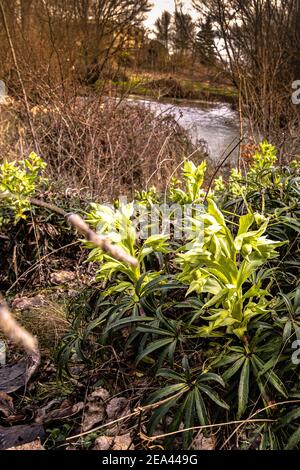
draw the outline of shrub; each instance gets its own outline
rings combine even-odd
[[[156,378],[156,389],[144,403],[156,404],[147,430],[151,435],[161,422],[167,423],[166,433],[179,432],[183,437],[183,448],[189,448],[193,438],[192,427],[199,425],[212,426],[217,430],[217,447],[225,445],[221,424],[228,422],[229,434],[228,445],[246,448],[277,449],[298,447],[300,442],[299,423],[299,365],[291,361],[295,346],[294,341],[299,335],[300,294],[299,279],[299,210],[300,204],[299,167],[296,163],[290,169],[275,167],[275,148],[264,142],[254,158],[246,175],[233,171],[228,182],[218,180],[207,196],[203,188],[205,165],[196,166],[191,162],[185,162],[181,180],[174,179],[169,189],[167,201],[181,205],[189,204],[189,230],[179,242],[174,235],[178,220],[175,208],[170,213],[171,231],[141,238],[133,216],[133,204],[123,205],[115,202],[115,209],[94,204],[86,219],[105,236],[113,236],[113,241],[139,259],[139,267],[131,268],[110,258],[100,250],[87,244],[91,250],[89,260],[99,265],[97,280],[102,283],[102,290],[98,295],[97,308],[75,315],[72,329],[59,353],[60,366],[66,368],[74,349],[82,359],[95,343],[120,349],[126,336],[125,351],[133,348],[136,363],[143,372]],[[155,213],[159,222],[163,219],[158,192],[139,192],[135,204],[139,215]],[[172,444],[172,435],[163,444],[169,448]],[[229,422],[243,419],[237,428]],[[242,427],[244,433],[236,433]]]
[[[94,199],[110,200],[121,195],[133,195],[134,191],[155,184],[159,189],[163,189],[169,177],[176,169],[182,160],[190,151],[194,151],[186,134],[171,117],[156,116],[146,107],[112,98],[102,98],[95,95],[88,97],[70,97],[62,99],[53,96],[31,109],[32,118],[39,153],[47,164],[47,175],[54,181],[59,180],[58,191],[75,188],[84,195],[90,194]],[[17,105],[18,112],[10,126],[11,140],[2,139],[2,154],[10,152],[10,159],[19,157],[12,142],[19,141],[19,146],[25,154],[35,147],[27,122],[26,114],[21,104]],[[13,132],[14,127],[22,127],[23,133]]]
[[[28,158],[17,162],[13,161],[11,162],[5,161],[0,167],[0,225],[5,222],[4,213],[5,210],[11,210],[15,212],[15,222],[21,218],[25,218],[25,212],[29,210],[30,206],[29,197],[33,195],[37,187],[46,181],[40,175],[41,171],[45,169],[46,165],[44,161],[34,153],[31,153]]]
[[[32,152],[27,159],[16,161],[4,161],[0,168],[0,255],[1,261],[0,284],[2,289],[26,285],[27,283],[36,287],[48,282],[50,273],[49,265],[54,265],[66,268],[67,263],[74,265],[82,248],[75,243],[75,237],[66,221],[60,216],[48,210],[32,205],[31,200],[37,195],[67,209],[78,210],[84,206],[84,202],[73,196],[71,200],[66,200],[61,194],[53,193],[50,182],[45,178],[46,164],[41,158]],[[49,253],[57,251],[57,256],[48,257]]]

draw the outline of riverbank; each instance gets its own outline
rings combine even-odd
[[[66,190],[70,188],[77,193],[86,195],[87,190],[93,199],[110,200],[121,195],[128,195],[149,183],[158,187],[163,186],[185,156],[195,151],[187,132],[172,118],[165,119],[165,115],[161,115],[141,106],[133,106],[125,100],[120,107],[118,101],[102,99],[95,93],[91,93],[87,96],[70,96],[67,101],[62,101],[59,96],[44,106],[33,106],[30,110],[30,117],[35,133],[35,142],[28,125],[23,103],[17,100],[7,103],[0,111],[0,127],[2,134],[0,145],[0,154],[10,161],[16,161],[38,147],[39,153],[47,163],[47,175],[55,180],[60,174],[60,183]],[[16,135],[20,126],[24,131],[16,143]]]
[[[237,90],[228,83],[220,83],[217,81],[201,79],[201,76],[198,78],[181,75],[161,73],[133,72],[127,71],[123,74],[117,75],[113,79],[106,81],[99,79],[95,85],[96,89],[103,89],[103,87],[108,87],[112,90],[122,94],[135,95],[145,98],[149,98],[161,101],[167,99],[190,101],[211,102],[221,102],[228,103],[236,107],[238,100]]]

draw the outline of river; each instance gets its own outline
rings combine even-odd
[[[178,105],[178,102],[174,103],[159,102],[151,100],[138,99],[132,96],[128,101],[138,101],[153,111],[157,114],[169,114],[173,115],[181,126],[187,130],[194,144],[202,140],[206,142],[208,152],[213,161],[217,162],[238,142],[239,134],[238,113],[232,109],[230,105],[225,103],[183,102]],[[238,150],[234,150],[231,160],[237,157]]]

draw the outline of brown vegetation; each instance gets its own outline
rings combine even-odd
[[[239,91],[240,109],[241,117],[247,118],[251,126],[252,136],[257,140],[266,138],[280,149],[281,155],[285,154],[285,159],[289,160],[299,153],[300,147],[299,137],[296,131],[300,123],[299,107],[292,104],[292,82],[299,79],[299,21],[300,15],[299,0],[284,0],[276,3],[270,0],[234,0],[230,2],[223,0],[194,0],[193,4],[204,17],[211,19],[215,25],[216,33],[223,43],[223,48],[218,50],[219,58],[230,72],[232,81]]]
[[[101,100],[96,96],[87,98],[77,98],[69,101],[54,99],[48,104],[31,107],[31,117],[35,131],[37,151],[48,164],[48,174],[52,176],[54,181],[59,177],[59,189],[76,188],[77,192],[90,193],[93,197],[110,198],[131,193],[136,189],[156,184],[159,188],[163,188],[167,178],[191,150],[187,136],[172,118],[163,116],[156,116],[145,107],[107,99]],[[36,146],[26,122],[26,113],[21,103],[14,103],[10,110],[10,120],[7,119],[8,110],[1,124],[3,130],[3,138],[0,145],[0,155],[11,158],[18,158],[28,154]]]

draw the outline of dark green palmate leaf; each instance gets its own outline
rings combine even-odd
[[[285,445],[285,450],[290,450],[295,448],[299,445],[300,441],[300,427],[297,428],[295,432],[291,435],[286,446]]]
[[[220,407],[229,411],[229,406],[225,402],[213,388],[205,383],[216,383],[222,386],[225,385],[223,379],[219,375],[212,373],[201,373],[197,375],[192,375],[186,371],[183,374],[170,369],[160,369],[156,375],[178,382],[174,385],[169,385],[158,391],[153,393],[149,399],[150,403],[155,403],[162,400],[165,396],[170,396],[171,402],[160,404],[157,410],[153,411],[152,417],[150,423],[150,430],[152,433],[156,426],[163,418],[167,414],[172,414],[172,423],[166,432],[171,432],[179,425],[182,418],[185,428],[192,428],[196,423],[205,426],[208,422],[207,403],[206,405],[207,398]],[[183,431],[183,444],[184,448],[188,448],[193,436],[193,430]]]
[[[272,422],[260,423],[245,423],[242,433],[234,433],[232,446],[252,444],[253,448],[268,449],[298,448],[300,444],[298,428],[300,417],[298,407],[291,410],[287,404],[284,417],[281,406],[268,406],[288,397],[292,399],[300,397],[299,382],[299,366],[292,363],[293,341],[300,337],[300,189],[299,166],[276,167],[274,163],[275,148],[264,142],[250,164],[245,177],[233,172],[220,190],[213,191],[201,210],[194,211],[190,216],[191,228],[188,238],[179,242],[160,236],[145,241],[129,236],[125,245],[139,258],[139,267],[132,269],[119,263],[108,264],[102,272],[104,281],[109,280],[106,300],[99,294],[99,306],[81,315],[78,307],[73,326],[59,355],[60,364],[67,364],[75,357],[84,360],[90,359],[90,350],[85,348],[92,336],[91,345],[112,344],[118,351],[130,346],[130,351],[145,374],[151,374],[155,391],[147,400],[153,405],[148,431],[153,434],[158,426],[163,426],[163,434],[178,431],[181,427],[188,428],[245,418],[260,410],[258,417],[272,418]],[[203,200],[202,188],[194,182],[199,168],[187,163],[182,186],[175,184],[169,196],[180,204],[186,201]],[[193,435],[192,430],[177,434],[184,448],[189,448]],[[218,443],[236,429],[229,426],[228,432],[218,431]],[[163,444],[172,448],[174,436],[169,436]],[[122,328],[126,330],[127,341],[120,340]],[[127,217],[127,222],[131,228],[131,218]]]

